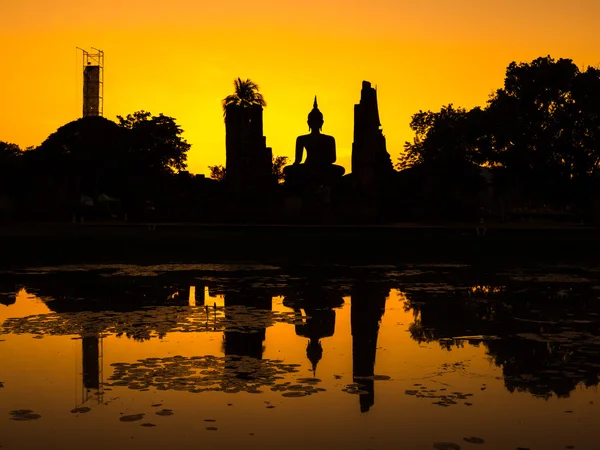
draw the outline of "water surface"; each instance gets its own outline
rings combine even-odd
[[[600,446],[597,434],[600,362],[600,268],[577,266],[508,267],[488,269],[460,265],[340,266],[282,268],[255,264],[235,265],[166,264],[150,266],[120,265],[43,267],[0,273],[0,445],[4,449],[208,448],[313,449],[478,449],[594,449]]]

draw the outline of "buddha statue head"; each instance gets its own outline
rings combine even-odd
[[[318,108],[317,99],[315,95],[313,108],[308,115],[307,123],[310,131],[315,130],[321,131],[324,121],[322,112]]]

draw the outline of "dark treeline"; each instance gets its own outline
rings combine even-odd
[[[364,203],[378,207],[377,220],[400,221],[472,221],[484,216],[500,220],[535,214],[596,222],[600,219],[600,70],[590,67],[582,71],[569,59],[556,60],[548,56],[526,63],[511,63],[507,68],[504,86],[493,93],[485,106],[468,110],[449,104],[436,111],[420,111],[413,115],[410,126],[415,133],[414,142],[408,142],[391,178],[379,181],[382,187],[375,198],[359,199],[353,193],[352,174],[346,175],[338,185],[332,186],[328,220],[332,220],[331,211],[370,210]],[[224,166],[210,166],[212,180],[186,172],[186,157],[190,148],[174,118],[141,111],[111,121],[101,117],[86,117],[62,126],[38,147],[24,150],[13,144],[0,142],[0,220],[67,220],[121,218],[144,220],[244,221],[245,215],[231,206],[237,203],[227,190],[227,172]],[[265,204],[258,221],[283,220],[286,206],[295,202],[286,193],[284,171],[288,158],[273,156],[273,183],[268,193],[246,190]],[[244,95],[249,96],[248,105],[267,105],[254,87],[245,94],[237,91],[224,100],[240,108],[246,107]],[[339,214],[339,221],[358,216]]]
[[[204,200],[197,193],[198,178],[186,171],[187,153],[191,146],[181,137],[182,131],[173,118],[161,114],[156,116],[143,110],[123,117],[118,116],[118,123],[99,117],[82,118],[62,126],[38,147],[22,151],[14,144],[0,143],[0,210],[5,219],[38,220],[104,219],[112,217],[124,218],[126,213],[131,220],[148,220],[159,207],[166,218],[177,215],[176,209],[193,208],[194,202]]]
[[[483,181],[492,181],[492,198],[487,200],[500,216],[518,208],[577,211],[582,214],[596,216],[598,212],[598,200],[600,149],[600,70],[589,67],[583,72],[569,59],[555,60],[548,56],[526,63],[511,63],[507,69],[503,88],[496,90],[490,97],[485,108],[478,107],[468,110],[448,104],[437,111],[421,111],[413,116],[410,125],[415,134],[414,142],[405,144],[405,153],[399,160],[398,168],[418,170],[427,167],[429,173],[435,174],[436,182],[449,188],[436,190],[445,197],[439,200],[452,203],[468,197],[467,192],[485,192]]]

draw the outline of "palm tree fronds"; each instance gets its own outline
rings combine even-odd
[[[267,105],[262,94],[258,93],[259,86],[250,79],[243,80],[239,77],[234,80],[234,93],[222,100],[222,105],[225,117],[226,116],[227,108],[232,106],[244,108],[254,106],[259,106],[264,107]]]

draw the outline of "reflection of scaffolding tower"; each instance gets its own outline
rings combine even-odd
[[[97,397],[94,399],[98,404],[103,403],[103,339],[95,336],[87,336],[82,338],[82,371],[81,400],[80,405],[88,402],[93,397]]]
[[[83,117],[94,116],[103,116],[104,78],[104,51],[92,47],[93,52],[88,52],[85,50],[78,48],[83,54]]]

